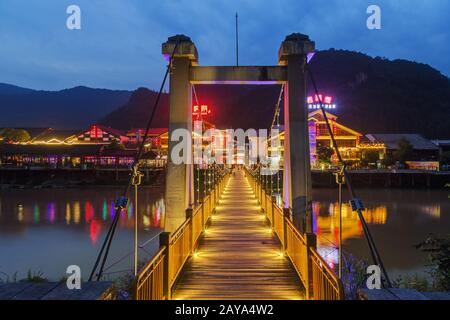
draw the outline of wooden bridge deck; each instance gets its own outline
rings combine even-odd
[[[216,299],[304,299],[304,293],[296,274],[286,257],[281,254],[279,241],[271,231],[269,226],[260,210],[255,196],[249,184],[242,171],[238,171],[235,176],[231,177],[229,183],[224,192],[210,226],[202,238],[196,255],[188,261],[179,280],[174,288],[173,299],[197,299],[201,300]]]

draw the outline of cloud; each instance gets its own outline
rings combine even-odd
[[[450,74],[449,29],[446,23],[446,14],[450,8],[450,3],[444,0],[424,1],[376,1],[382,11],[382,30],[373,32],[366,28],[366,8],[371,2],[364,0],[353,1],[343,0],[287,0],[271,1],[249,0],[189,0],[148,1],[144,0],[73,0],[69,1],[35,0],[3,0],[0,4],[0,70],[0,81],[36,88],[55,89],[80,85],[126,89],[132,89],[139,86],[158,87],[165,67],[161,54],[161,44],[172,34],[183,33],[191,37],[196,44],[202,65],[230,65],[235,63],[234,30],[234,15],[238,10],[240,18],[240,64],[265,65],[276,64],[278,47],[285,36],[293,32],[306,33],[315,41],[318,49],[337,48],[348,49],[389,58],[403,58],[430,64],[446,74]],[[82,11],[82,31],[70,31],[65,28],[66,9],[69,4],[78,4]]]

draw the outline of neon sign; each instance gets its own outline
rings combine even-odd
[[[308,96],[307,99],[308,109],[312,110],[315,109],[320,109],[320,103],[321,101],[324,108],[325,109],[336,109],[336,105],[333,100],[334,100],[332,96],[325,95],[319,94],[320,95]]]
[[[211,114],[211,110],[208,105],[194,105],[193,108],[193,116],[198,116],[196,117],[202,116],[206,116],[210,114]]]

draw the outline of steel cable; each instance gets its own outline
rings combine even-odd
[[[346,169],[346,165],[343,160],[341,155],[329,121],[328,117],[324,108],[321,96],[319,93],[313,74],[309,67],[309,66],[306,62],[305,67],[308,73],[315,92],[319,100],[320,108],[326,124],[330,137],[332,141],[333,147],[339,162],[341,166],[347,188],[353,200],[357,198],[356,194],[351,184],[350,178]],[[356,211],[363,227],[364,232],[369,248],[372,258],[373,262],[380,267],[386,282],[389,287],[392,287],[392,284],[382,261],[376,246],[366,222],[364,217],[362,213],[362,209],[358,208]]]
[[[106,261],[107,260],[110,248],[117,226],[122,208],[119,205],[116,209],[114,219],[109,229],[100,251],[90,275],[89,281],[92,281],[101,259],[102,261],[99,271],[97,274],[97,280],[98,282],[101,278]],[[159,91],[156,99],[149,119],[147,125],[144,136],[136,154],[133,167],[139,166],[139,162],[141,158],[151,125],[154,117],[169,73],[172,66],[171,64],[173,56],[178,46],[181,37],[178,37],[168,63],[164,77]],[[133,176],[131,176],[127,185],[123,193],[123,198],[128,198],[132,184]]]

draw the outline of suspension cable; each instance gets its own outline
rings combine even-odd
[[[267,139],[271,139],[271,137],[272,131],[275,125],[279,126],[279,121],[280,109],[282,98],[284,91],[285,84],[282,84],[280,90],[280,91],[275,108],[274,116],[273,117],[272,122],[269,129],[269,138]],[[270,196],[272,196],[273,192],[273,181],[273,177],[271,174],[270,179]],[[277,185],[278,187],[279,177],[279,172],[277,172]]]
[[[107,260],[110,248],[119,219],[121,211],[125,208],[128,203],[127,199],[129,195],[132,184],[133,177],[132,174],[124,190],[123,195],[117,202],[116,210],[114,219],[108,231],[89,278],[89,281],[92,281],[101,259],[102,261],[99,271],[97,274],[97,282],[101,279],[104,267]],[[154,117],[169,73],[172,67],[172,59],[180,41],[180,37],[178,37],[171,55],[161,86],[154,104],[153,109],[148,121],[144,136],[135,156],[133,167],[138,167],[151,126]]]
[[[272,130],[275,125],[279,123],[280,108],[282,97],[284,92],[284,88],[285,84],[282,84],[277,102],[273,119],[270,127],[270,131]]]
[[[130,256],[134,253],[134,250],[129,252],[128,253],[120,258],[116,261],[112,263],[108,266],[104,268],[103,273],[104,275],[106,271],[107,271]],[[145,250],[145,247],[155,239],[162,233],[160,232],[157,233],[157,234],[150,239],[139,245],[138,248],[147,253],[149,252]]]
[[[198,98],[195,86],[195,84],[192,84],[192,89],[194,96],[197,106],[199,106],[200,107]],[[200,111],[200,115],[201,117],[201,113]]]
[[[359,203],[356,207],[355,210],[357,213],[363,227],[364,233],[369,247],[373,262],[379,266],[382,271],[388,286],[392,287],[391,282],[383,263],[376,246],[369,229],[362,212],[363,208],[360,204],[360,201],[357,197],[355,192],[351,184],[351,181],[347,171],[345,162],[344,162],[340,152],[333,132],[328,117],[324,108],[321,96],[319,93],[313,74],[309,67],[308,62],[305,65],[306,70],[308,73],[315,92],[319,101],[320,105],[320,109],[324,118],[330,137],[332,141],[333,147],[338,159],[345,181],[348,190],[352,198],[352,201],[355,201]]]

